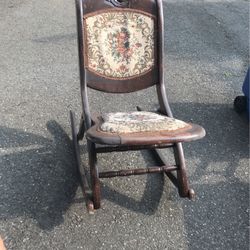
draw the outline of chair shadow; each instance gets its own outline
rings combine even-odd
[[[241,159],[245,159],[249,157],[249,136],[248,138],[249,123],[246,114],[239,115],[233,108],[233,105],[223,104],[213,104],[191,103],[174,103],[172,106],[174,116],[185,121],[196,123],[204,127],[206,131],[206,135],[203,139],[193,143],[184,144],[185,151],[188,157],[191,158],[198,157],[200,162],[202,163],[202,167],[196,169],[195,176],[202,176],[211,163],[215,162],[228,163],[228,167],[224,175],[230,175],[235,169]]]
[[[42,229],[49,230],[63,222],[63,214],[71,204],[78,185],[74,156],[71,149],[72,145],[71,140],[59,124],[55,121],[48,121],[47,128],[52,135],[52,139],[48,139],[42,136],[22,131],[18,129],[9,128],[2,126],[0,128],[0,146],[3,153],[1,157],[1,182],[2,198],[2,203],[0,207],[0,218],[5,219],[27,215],[31,218],[35,220]]]
[[[249,159],[249,123],[246,114],[240,115],[235,112],[233,105],[221,104],[179,103],[175,103],[171,106],[174,110],[175,117],[188,121],[192,118],[192,122],[202,125],[206,130],[207,134],[205,138],[194,143],[184,144],[184,150],[187,161],[194,159],[196,166],[187,166],[190,178],[190,184],[195,190],[197,194],[197,198],[194,203],[190,203],[186,200],[183,201],[184,223],[190,249],[206,249],[220,249],[225,248],[244,249],[247,245],[246,240],[248,237],[248,225],[249,193],[248,174],[243,172],[247,171],[245,164],[242,161]]]
[[[15,129],[0,126],[0,145],[2,150],[1,163],[1,190],[6,190],[2,194],[2,203],[0,207],[0,218],[5,219],[27,215],[37,221],[38,225],[45,230],[49,230],[63,222],[63,215],[72,203],[78,186],[78,179],[75,158],[73,154],[71,140],[59,124],[55,121],[48,121],[47,128],[52,135],[52,139]],[[241,190],[248,194],[247,185],[238,180],[234,175],[240,160],[249,157],[248,146],[248,121],[234,112],[230,105],[216,104],[182,103],[174,103],[172,107],[177,118],[189,121],[191,116],[193,122],[204,126],[208,135],[202,140],[195,143],[190,143],[184,146],[187,159],[198,158],[198,166],[190,177],[191,181],[202,181],[208,170],[214,162],[227,164],[226,170],[220,171],[212,170],[212,172],[222,177],[233,179],[234,191]],[[103,185],[102,192],[103,198],[115,203],[132,211],[148,215],[154,214],[158,207],[163,191],[163,176],[156,174],[147,176],[145,189],[140,201],[123,194],[107,185]],[[219,182],[215,184],[195,184],[196,189],[204,191],[203,203],[211,207],[210,198],[211,192],[220,202],[220,196],[231,195],[228,191],[231,186],[230,182]],[[242,201],[242,196],[236,196],[233,203],[241,201],[241,209],[248,209],[247,199]],[[192,208],[184,207],[186,219],[190,216]],[[197,214],[202,218],[207,215],[207,209]],[[187,219],[188,234],[194,230]],[[143,151],[142,156],[148,161],[148,153]],[[223,223],[223,217],[217,218],[218,222]],[[243,215],[242,220],[244,226],[246,219]]]
[[[147,175],[144,190],[142,195],[140,201],[136,200],[132,196],[128,196],[124,194],[113,188],[111,188],[109,184],[105,183],[105,185],[100,179],[101,185],[101,200],[108,200],[122,207],[126,208],[131,211],[147,215],[151,215],[155,213],[158,207],[161,198],[163,193],[164,181],[163,175],[159,174],[155,174],[153,175]],[[153,161],[153,157],[144,149],[141,154],[145,162]],[[82,167],[86,175],[89,184],[91,183],[90,178],[90,174],[88,166],[86,166],[83,162],[81,167]],[[80,146],[81,153],[86,154],[87,150],[86,144]],[[134,178],[139,178],[135,176]]]
[[[78,187],[78,172],[76,168],[76,163],[72,148],[72,142],[61,126],[55,121],[48,121],[47,128],[52,136],[51,139],[17,129],[0,126],[1,169],[0,170],[1,181],[0,186],[3,191],[2,196],[2,202],[0,208],[0,219],[6,219],[24,216],[34,219],[38,224],[39,227],[45,230],[52,230],[54,227],[63,223],[63,215],[72,203],[80,202],[84,205],[84,199],[74,199],[76,191]],[[112,189],[107,186],[103,186],[102,192],[104,197],[116,203],[133,211],[150,214],[154,212],[160,199],[162,183],[163,180],[159,177],[155,180],[148,176],[144,194],[140,202],[139,202]],[[152,186],[154,186],[154,190],[158,190],[157,195],[153,195]]]
[[[155,213],[158,207],[163,192],[163,188],[164,180],[163,175],[155,174],[153,175],[147,175],[146,183],[143,194],[140,200],[141,201],[138,201],[133,198],[121,193],[116,190],[113,189],[106,185],[102,185],[102,190],[103,198],[108,200],[119,205],[119,206],[127,208],[128,210],[146,215],[151,215]]]

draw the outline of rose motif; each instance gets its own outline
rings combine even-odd
[[[119,11],[115,10],[111,11],[109,10],[85,16],[85,23],[86,37],[85,52],[87,56],[86,64],[88,69],[93,72],[104,77],[117,79],[128,78],[132,78],[145,73],[151,70],[154,64],[154,20],[152,16],[148,14],[144,14],[133,10]]]

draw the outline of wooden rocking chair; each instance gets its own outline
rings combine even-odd
[[[78,35],[81,93],[83,110],[78,133],[76,128],[74,112],[70,112],[73,140],[77,163],[81,178],[81,183],[88,211],[91,213],[96,209],[100,208],[100,178],[158,173],[165,173],[178,189],[179,195],[190,199],[194,198],[194,192],[188,185],[182,142],[191,141],[205,137],[205,130],[200,126],[174,119],[166,96],[164,82],[163,51],[163,17],[162,0],[76,0],[76,7]],[[96,118],[91,117],[87,94],[87,87],[104,92],[115,93],[128,93],[144,89],[155,85],[159,102],[159,109],[155,112],[143,112],[138,107],[136,112],[102,114]],[[141,150],[140,149],[152,149],[162,159],[163,165],[154,167],[103,172],[99,172],[97,166],[97,154],[118,151]],[[82,138],[86,135],[90,172],[91,187],[89,190],[86,176],[81,169],[79,142]],[[176,165],[170,166],[166,163],[159,149],[173,147]]]

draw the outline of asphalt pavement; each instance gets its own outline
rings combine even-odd
[[[184,144],[190,184],[197,194],[195,202],[179,198],[176,190],[168,180],[160,175],[136,176],[125,178],[115,178],[102,181],[102,208],[93,215],[87,213],[81,191],[77,181],[76,167],[72,148],[69,109],[76,111],[78,120],[81,112],[74,1],[45,0],[41,1],[29,0],[1,0],[0,5],[0,139],[0,234],[8,250],[29,250],[126,249],[130,250],[163,249],[195,249],[244,250],[249,248],[249,140],[248,131],[249,123],[244,115],[238,115],[233,108],[233,101],[236,96],[241,94],[241,87],[248,67],[249,57],[249,2],[242,0],[164,0],[165,38],[165,82],[168,96],[175,117],[202,125],[207,130],[207,136],[200,141]],[[127,95],[108,95],[89,90],[91,110],[104,112],[119,111],[133,111],[138,104],[149,111],[157,106],[155,87]],[[100,165],[114,169],[135,166],[139,167],[154,165],[154,160],[148,151],[143,152],[104,154],[100,156]],[[83,165],[87,164],[86,148],[84,142],[81,146]],[[169,152],[165,152],[170,163],[173,159]]]

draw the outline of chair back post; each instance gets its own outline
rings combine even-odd
[[[162,0],[156,0],[157,5],[158,17],[158,48],[159,68],[159,83],[156,85],[158,98],[160,107],[160,111],[170,117],[173,117],[172,112],[169,105],[167,97],[166,92],[164,81],[164,61],[163,57],[164,53],[164,24],[163,13]]]
[[[84,39],[83,26],[83,13],[82,0],[75,0],[76,8],[76,20],[77,24],[78,42],[78,46],[79,66],[80,82],[81,92],[81,96],[83,111],[83,115],[85,127],[86,130],[91,127],[91,118],[88,100],[87,93],[86,77],[84,67],[84,55],[83,57],[84,51],[83,44]]]

